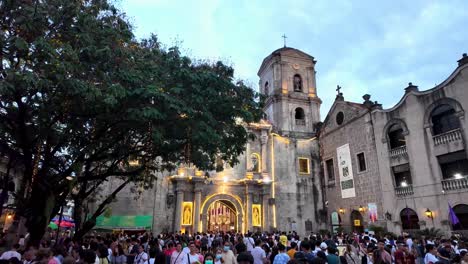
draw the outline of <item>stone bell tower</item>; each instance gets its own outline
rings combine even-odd
[[[268,120],[274,125],[274,130],[283,135],[314,136],[316,131],[315,125],[320,121],[320,109],[321,101],[317,96],[315,70],[315,66],[316,62],[313,57],[299,50],[293,48],[285,47],[276,50],[263,60],[262,64],[257,74],[260,78],[259,85],[261,93],[267,97],[264,110]]]

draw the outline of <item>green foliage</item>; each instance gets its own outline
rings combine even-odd
[[[369,228],[370,231],[374,231],[376,235],[380,236],[385,235],[383,234],[387,231],[386,228],[385,228],[381,226],[374,225],[370,225]]]
[[[0,3],[0,17],[2,28],[0,39],[1,60],[0,75],[0,145],[11,153],[21,156],[24,173],[21,179],[17,202],[18,214],[25,217],[32,239],[36,241],[41,237],[50,217],[55,214],[68,195],[72,195],[80,213],[79,205],[89,198],[102,183],[111,177],[119,177],[122,182],[109,197],[103,199],[101,204],[85,226],[89,228],[97,216],[102,213],[121,188],[131,182],[150,188],[154,179],[152,171],[172,168],[179,163],[192,163],[200,169],[214,169],[218,157],[234,165],[249,136],[243,124],[260,120],[262,113],[258,96],[252,89],[233,79],[234,69],[221,63],[194,63],[176,48],[163,49],[155,36],[139,42],[133,38],[132,29],[125,16],[105,0],[70,0],[20,1],[7,0]],[[136,156],[139,162],[138,166],[130,166],[128,160]],[[73,172],[77,174],[76,181],[70,182],[65,178]],[[78,217],[77,228],[82,226]],[[157,156],[160,162],[154,162]]]
[[[323,236],[330,233],[330,231],[326,229],[320,229],[319,232],[319,234]]]
[[[442,235],[442,231],[441,230],[437,228],[432,227],[430,228],[426,228],[422,230],[417,231],[416,234],[418,237],[425,236],[427,239],[427,237],[431,237],[436,238],[441,236]]]
[[[340,227],[335,228],[336,233],[339,234],[344,232],[345,230],[342,226],[338,226]]]

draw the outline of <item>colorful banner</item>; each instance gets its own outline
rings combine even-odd
[[[368,203],[368,212],[369,218],[371,222],[376,222],[378,220],[377,205],[374,203]]]
[[[356,196],[353,177],[352,162],[350,151],[349,144],[347,144],[337,148],[338,166],[339,173],[340,177],[340,183],[342,198],[351,198]]]
[[[183,202],[182,209],[182,225],[187,226],[193,225],[192,224],[192,220],[193,216],[192,211],[193,213],[193,202]]]
[[[252,204],[252,225],[258,227],[262,226],[261,204]]]

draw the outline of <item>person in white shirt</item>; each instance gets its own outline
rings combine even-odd
[[[194,242],[190,242],[189,244],[189,248],[190,252],[187,255],[187,256],[189,260],[188,262],[191,264],[195,264],[199,262],[200,262],[200,256],[197,252],[197,249]]]
[[[427,252],[424,258],[424,264],[434,264],[439,261],[437,257],[436,258],[437,252],[437,250],[434,245],[429,244],[425,246],[427,247],[426,248]]]
[[[144,252],[143,247],[142,245],[136,245],[138,248],[138,255],[135,256],[134,264],[146,264],[146,263],[148,260],[148,254]]]
[[[251,235],[249,234],[247,234],[244,239],[244,244],[246,245],[248,253],[249,251],[250,253],[253,249],[255,245],[255,242],[253,238],[249,236]]]
[[[262,240],[258,239],[255,242],[255,248],[252,249],[251,254],[253,256],[254,260],[254,264],[263,264],[266,258],[266,254],[264,250],[260,247],[261,241]]]
[[[14,244],[16,245],[13,245],[12,249],[3,253],[0,257],[0,260],[10,260],[10,259],[15,257],[16,258],[19,260],[21,260],[21,254],[17,252],[20,247],[20,245],[18,244]]]
[[[188,262],[187,254],[182,251],[182,245],[179,243],[177,243],[176,248],[176,250],[172,253],[170,261],[170,264],[187,264]]]

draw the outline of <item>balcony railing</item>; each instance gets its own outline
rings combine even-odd
[[[295,121],[296,125],[301,126],[305,126],[305,119],[296,119]]]
[[[391,158],[397,158],[402,156],[406,156],[407,154],[407,150],[406,145],[404,145],[390,150],[389,153]]]
[[[395,194],[398,196],[409,196],[414,194],[412,185],[409,185],[405,187],[396,187],[395,190]]]
[[[465,177],[458,179],[446,179],[442,180],[442,187],[444,191],[454,190],[467,189],[468,189],[468,176],[465,176]]]
[[[460,128],[453,130],[434,136],[433,135],[434,144],[435,146],[443,144],[446,144],[450,142],[458,141],[462,139],[462,134]]]

